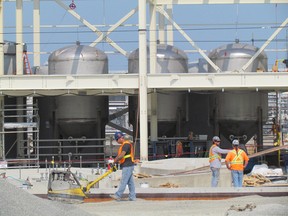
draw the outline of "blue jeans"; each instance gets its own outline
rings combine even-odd
[[[122,198],[122,196],[126,188],[126,185],[128,185],[129,191],[129,198],[130,200],[134,200],[136,199],[135,186],[134,182],[133,175],[134,166],[130,166],[128,167],[123,167],[122,170],[122,176],[118,190],[115,194],[117,197]]]
[[[212,172],[211,187],[217,187],[218,185],[220,173],[220,168],[218,168],[210,167],[210,168]]]
[[[232,179],[234,187],[242,187],[243,177],[243,171],[235,170],[231,170],[232,175]]]

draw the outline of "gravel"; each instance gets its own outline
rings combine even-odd
[[[19,188],[11,184],[4,179],[0,179],[0,216],[52,216],[50,215],[57,216],[90,216],[92,215],[80,209],[75,205],[67,204],[40,198],[27,192],[25,189]]]

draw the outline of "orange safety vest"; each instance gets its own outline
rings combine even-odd
[[[210,163],[216,159],[219,159],[217,160],[221,161],[221,154],[220,153],[216,154],[213,154],[212,150],[214,150],[212,149],[218,145],[214,144],[213,144],[210,149],[209,152],[209,161]]]
[[[131,161],[134,162],[134,155],[133,144],[132,146],[131,142],[127,141],[124,141],[121,145],[119,149],[118,150],[118,155],[120,155],[122,151],[122,149],[125,144],[129,144],[130,146],[130,154],[125,155],[120,161],[119,159],[119,163],[122,164],[124,163],[126,158],[131,158]]]
[[[239,170],[243,171],[244,168],[243,163],[244,165],[244,160],[249,160],[247,156],[245,156],[245,152],[241,149],[238,150],[238,155],[235,149],[232,150],[232,151],[228,153],[227,158],[231,165],[231,169],[234,170]]]

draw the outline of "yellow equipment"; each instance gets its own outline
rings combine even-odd
[[[66,171],[54,170],[50,173],[49,177],[48,186],[48,199],[55,200],[56,200],[73,203],[78,202],[83,202],[86,197],[87,199],[87,194],[90,190],[91,187],[107,176],[113,172],[115,172],[117,169],[116,165],[112,165],[110,169],[102,175],[93,181],[87,184],[86,188],[82,186],[79,181],[75,174],[68,170]]]

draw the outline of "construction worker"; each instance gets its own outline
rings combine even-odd
[[[188,138],[187,136],[187,141],[189,145],[190,151],[190,157],[196,157],[195,153],[195,149],[194,140],[193,140],[194,138],[193,131],[189,131]]]
[[[176,143],[176,152],[175,157],[182,157],[183,155],[183,146],[182,142],[178,140]]]
[[[116,132],[114,135],[115,140],[121,145],[119,148],[118,153],[115,159],[114,158],[114,163],[119,163],[122,170],[122,175],[118,190],[115,194],[109,196],[112,198],[119,201],[121,199],[126,187],[126,185],[128,185],[129,191],[129,197],[128,197],[130,201],[135,201],[136,199],[135,187],[133,175],[134,167],[134,154],[133,145],[130,140],[126,137],[123,136],[125,135],[121,132]]]
[[[281,143],[281,132],[279,123],[277,123],[275,118],[273,118],[272,121],[273,122],[271,131],[272,131],[274,138],[274,140],[273,145],[275,146],[279,146]]]
[[[237,139],[232,141],[233,149],[233,150],[228,153],[225,160],[226,166],[230,171],[231,169],[233,185],[235,187],[242,187],[243,181],[243,175],[245,167],[249,164],[248,163],[249,159],[247,155],[243,150],[239,148],[239,142]]]
[[[284,164],[284,171],[286,174],[287,176],[288,174],[288,150],[287,148],[284,152],[283,158]],[[288,179],[287,180],[288,182]]]
[[[217,187],[218,185],[220,173],[221,163],[221,154],[227,154],[230,150],[221,149],[219,146],[221,141],[219,137],[218,136],[214,136],[212,139],[212,146],[210,147],[209,154],[209,158],[210,168],[212,172],[211,187]]]

